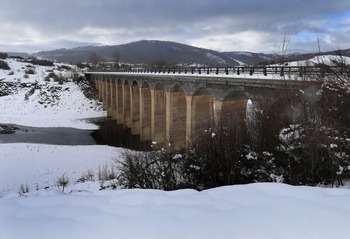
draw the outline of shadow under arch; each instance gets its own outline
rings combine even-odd
[[[242,119],[246,119],[246,113],[247,105],[249,98],[249,96],[242,91],[241,90],[229,89],[223,93],[222,99],[224,100],[220,101],[215,101],[214,106],[215,104],[215,117],[218,118],[218,116],[223,117],[238,117]]]

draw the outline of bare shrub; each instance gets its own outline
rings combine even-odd
[[[25,184],[21,184],[19,190],[19,194],[20,196],[24,196],[24,194],[28,193],[30,190],[28,184],[24,185]]]
[[[6,70],[10,70],[10,68],[7,62],[2,60],[0,60],[0,69]]]
[[[180,176],[179,167],[177,167],[177,161],[173,159],[174,154],[171,151],[163,150],[148,152],[144,152],[124,151],[123,156],[124,156],[122,161],[118,161],[119,165],[118,170],[119,168],[120,173],[118,177],[118,181],[121,186],[128,188],[148,188],[170,190],[178,189],[181,183]]]
[[[61,191],[64,192],[65,188],[68,184],[69,182],[69,178],[65,176],[65,172],[64,174],[61,175],[63,176],[57,177],[56,184],[59,189],[61,186]]]
[[[35,68],[28,68],[25,70],[25,74],[35,74],[36,72],[35,73]]]
[[[87,170],[87,172],[83,172],[81,178],[78,179],[77,182],[81,182],[92,181],[92,183],[95,179],[95,176],[93,171],[94,170],[91,169]]]

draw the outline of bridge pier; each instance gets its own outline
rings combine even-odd
[[[193,96],[186,96],[187,106],[186,130],[186,146],[190,146],[191,141],[196,139],[204,130],[208,129],[213,121],[214,116],[213,105],[213,100],[211,95],[195,95]]]
[[[151,92],[151,137],[152,141],[154,141],[161,147],[165,145],[166,141],[166,97],[164,89],[158,89],[156,90],[150,90]]]
[[[112,111],[111,116],[113,120],[117,120],[117,84],[113,82],[111,82],[111,113]]]
[[[139,87],[136,85],[132,85],[130,88],[130,89],[131,111],[130,115],[131,117],[131,134],[136,135],[140,134],[140,98]]]
[[[103,110],[107,110],[107,103],[108,105],[107,100],[107,82],[103,81],[102,82],[102,100]]]
[[[143,141],[148,141],[152,140],[151,131],[151,110],[152,106],[151,101],[151,92],[149,88],[139,88],[140,94],[140,140]]]
[[[132,125],[131,120],[131,108],[130,90],[130,86],[124,83],[123,86],[123,125],[126,127],[131,128]]]
[[[107,81],[106,84],[106,88],[107,94],[106,92],[107,102],[107,115],[108,117],[112,117],[112,82]]]
[[[116,94],[117,114],[116,119],[117,117],[117,122],[118,124],[122,124],[124,123],[123,108],[123,85],[117,83],[116,86]]]
[[[185,147],[186,137],[186,122],[187,108],[186,97],[184,92],[166,92],[166,141],[167,145],[171,145],[171,147],[175,149],[179,149]]]

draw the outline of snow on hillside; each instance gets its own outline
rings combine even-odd
[[[350,189],[299,187],[282,184],[263,183],[222,187],[199,192],[192,190],[163,191],[134,189],[100,190],[101,184],[96,177],[99,167],[115,167],[114,159],[120,159],[122,149],[105,146],[73,146],[18,143],[14,144],[0,144],[0,239],[79,238],[88,239],[92,238],[173,239],[202,238],[200,239],[262,238],[319,239],[350,238],[348,223],[350,219]],[[31,126],[93,128],[97,127],[85,120],[85,118],[106,116],[98,102],[86,99],[78,87],[72,82],[59,83],[44,80],[51,70],[58,74],[70,74],[69,72],[55,68],[35,66],[35,74],[28,74],[28,78],[24,78],[28,63],[24,63],[11,59],[6,59],[12,70],[0,70],[0,107],[0,123],[13,123]],[[95,182],[76,183],[78,179],[89,170],[95,174]],[[64,174],[69,178],[69,184],[64,193],[57,186],[57,179]],[[20,185],[28,186],[29,192],[20,196]]]
[[[1,107],[0,116],[0,123],[12,123],[21,125],[41,127],[71,127],[85,129],[96,129],[96,126],[88,122],[86,119],[106,116],[106,113],[102,111],[101,104],[95,101],[87,99],[76,84],[71,81],[60,84],[52,80],[43,80],[52,72],[69,80],[71,77],[72,72],[63,69],[57,70],[58,64],[54,67],[33,65],[13,59],[8,59],[7,62],[11,69],[9,70],[0,70],[0,79],[2,79],[2,84],[12,83],[13,90],[12,94],[0,97],[0,103]],[[31,69],[36,73],[32,74],[25,73]]]
[[[288,65],[291,66],[303,66],[319,64],[333,65],[333,62],[334,60],[338,60],[345,61],[345,63],[349,63],[350,61],[350,57],[341,57],[334,55],[322,55],[320,56],[316,56],[312,58],[307,60],[299,61],[288,62]]]

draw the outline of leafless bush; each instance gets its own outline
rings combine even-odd
[[[95,180],[95,176],[93,171],[94,170],[90,169],[88,170],[86,171],[88,172],[83,172],[81,178],[76,181],[78,182],[94,181]]]
[[[69,178],[64,175],[66,174],[62,174],[62,176],[58,177],[57,176],[56,184],[59,189],[61,187],[62,188],[61,191],[64,192],[65,188],[68,184],[69,182]]]
[[[27,183],[24,187],[24,184],[21,184],[20,187],[19,192],[20,196],[22,196],[30,191],[28,184]]]

